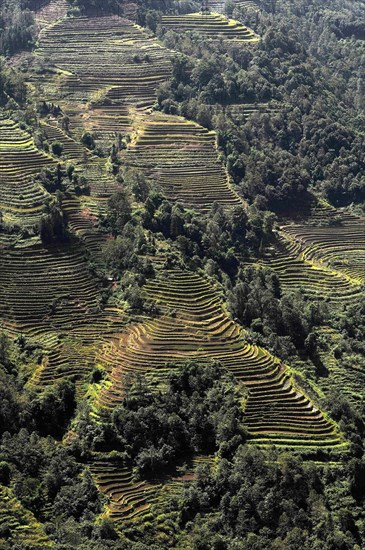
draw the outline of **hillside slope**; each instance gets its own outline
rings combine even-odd
[[[14,544],[38,547],[113,548],[297,548],[299,538],[305,548],[361,548],[363,513],[363,402],[365,355],[362,339],[365,322],[363,307],[365,277],[362,182],[364,165],[361,98],[355,100],[346,128],[339,84],[322,59],[332,60],[332,34],[326,54],[300,43],[315,19],[306,24],[299,4],[292,9],[283,3],[251,2],[208,2],[200,14],[195,2],[135,3],[33,2],[29,0],[19,13],[31,35],[30,52],[13,51],[6,25],[15,25],[7,3],[3,22],[8,56],[1,67],[0,154],[0,432],[0,490],[3,502],[0,541],[6,550]],[[30,458],[28,465],[17,451],[21,441]],[[360,97],[359,83],[349,82],[352,95]],[[331,26],[330,14],[313,12]],[[286,39],[282,24],[287,16],[290,26]],[[330,107],[338,102],[338,123]],[[334,541],[331,525],[336,525],[338,540]],[[316,514],[324,515],[322,532]],[[361,46],[354,45],[354,55],[360,56]]]

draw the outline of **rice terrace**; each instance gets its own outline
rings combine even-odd
[[[365,8],[362,0],[221,0],[2,0],[0,14],[0,550],[76,550],[156,550],[168,548],[199,550],[360,550],[365,547],[365,67]]]

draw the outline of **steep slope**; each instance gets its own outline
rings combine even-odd
[[[37,56],[50,58],[58,72],[56,94],[60,97],[64,108],[71,116],[71,130],[95,130],[104,138],[117,129],[133,128],[132,141],[121,158],[125,166],[141,169],[151,181],[157,182],[170,199],[206,212],[215,201],[227,207],[243,204],[230,186],[223,168],[217,159],[214,134],[196,124],[177,117],[145,113],[145,108],[153,105],[157,85],[171,75],[170,54],[144,31],[126,20],[116,17],[87,18],[78,17],[62,20],[41,32]],[[123,377],[128,372],[142,372],[162,382],[166,357],[182,360],[187,357],[215,358],[231,369],[249,390],[246,414],[252,436],[263,443],[281,439],[284,444],[311,445],[328,445],[339,442],[333,428],[307,398],[295,389],[286,368],[264,350],[247,344],[241,331],[223,311],[222,307],[203,281],[198,281],[191,273],[173,273],[170,283],[175,290],[175,305],[182,317],[184,329],[168,315],[136,326],[122,335],[118,343],[113,340],[106,344],[101,359],[111,373],[111,386],[103,391],[100,400],[108,408],[123,398]],[[163,18],[163,25],[176,25],[179,30],[184,31],[196,26],[209,37],[211,32],[242,43],[258,40],[256,36],[218,15],[204,17],[194,14],[183,17]],[[86,224],[80,216],[76,200],[72,196],[64,202],[73,230],[81,236]],[[59,138],[64,145],[64,154],[70,158],[78,154],[67,136],[63,137],[52,126],[44,125],[44,130],[53,139]],[[190,292],[199,294],[192,301],[197,318],[184,317],[184,295]],[[96,171],[95,184],[91,183],[92,194],[102,199],[107,198],[113,190],[105,188],[98,196]],[[96,160],[83,162],[81,170],[85,175],[96,166]],[[159,292],[159,282],[146,293],[155,299]],[[164,288],[161,300],[166,302],[173,292]],[[74,114],[81,105],[82,116]],[[58,364],[56,357],[59,352],[55,350],[54,364]],[[73,54],[77,42],[78,56]],[[151,358],[150,349],[158,353]],[[208,301],[202,298],[207,292]]]
[[[194,123],[181,118],[158,114],[144,114],[144,108],[153,106],[157,86],[171,75],[170,53],[161,47],[155,39],[130,21],[117,17],[74,17],[62,19],[41,31],[37,53],[38,59],[50,59],[58,75],[56,88],[52,93],[62,100],[65,110],[71,112],[84,103],[83,117],[72,119],[75,128],[112,132],[120,122],[122,128],[127,128],[137,109],[141,112],[132,124],[136,132],[127,150],[122,156],[125,165],[140,169],[153,181],[157,182],[170,199],[206,212],[215,201],[226,207],[243,204],[229,184],[226,173],[217,158],[215,134]],[[174,341],[179,329],[169,317],[151,321],[133,328],[130,335],[124,335],[118,348],[122,354],[134,351],[125,368],[145,372],[147,362],[142,356],[162,338],[160,331],[174,334],[172,348],[154,358],[158,366],[165,362],[165,356],[180,358],[194,356],[219,359],[250,387],[247,415],[251,415],[251,434],[266,433],[271,440],[282,433],[291,434],[300,441],[307,427],[314,441],[323,439],[325,445],[332,436],[332,429],[324,420],[293,387],[283,367],[265,351],[246,344],[238,326],[225,315],[219,302],[192,274],[182,273],[172,276],[171,285],[175,287],[175,304],[184,314],[184,292],[197,292],[200,299],[207,293],[208,301],[193,298],[192,304],[199,306],[193,327],[202,331],[195,334],[187,321],[187,329]],[[88,323],[93,326],[101,312],[98,301],[98,287],[91,279],[78,251],[70,242],[63,247],[43,248],[38,245],[32,248],[6,251],[3,256],[1,279],[4,297],[3,316],[7,327],[41,331],[47,326],[56,332],[70,330],[70,343],[57,344],[50,354],[51,361],[40,372],[50,372],[50,379],[54,379],[52,363],[62,367],[64,356],[78,355],[72,335],[73,328]],[[113,178],[107,179],[99,160],[86,154],[85,150],[55,124],[43,123],[42,128],[49,141],[60,141],[63,146],[63,159],[82,160],[76,168],[88,179],[93,201],[106,201],[116,188]],[[186,16],[163,17],[162,24],[167,27],[172,25],[183,32],[197,27],[201,32],[244,42],[258,40],[255,34],[217,15],[190,14]],[[96,251],[92,228],[92,209],[83,216],[86,198],[78,199],[72,195],[64,199],[63,205],[73,231]],[[345,296],[354,294],[341,274],[331,274],[326,287],[336,283]],[[113,384],[111,389],[101,397],[108,407],[121,396]],[[293,417],[292,426],[285,430],[282,426],[282,403]],[[30,280],[26,300],[18,300],[25,280]],[[124,369],[122,362],[111,375],[119,383]],[[278,420],[268,420],[268,403],[275,409]],[[309,419],[301,420],[300,409],[310,412]],[[136,361],[134,345],[138,348],[141,361]],[[159,296],[159,282],[151,295]],[[170,294],[165,288],[162,300],[166,301]],[[316,294],[316,280],[310,280],[313,290]],[[35,298],[44,287],[41,301]],[[27,260],[24,267],[20,262],[25,256]],[[63,291],[66,276],[68,289]],[[200,316],[205,319],[202,328]],[[321,279],[326,271],[319,272]],[[165,344],[171,344],[169,336]],[[82,365],[81,372],[88,371]]]
[[[66,132],[59,120],[42,121],[41,127],[50,144],[58,141],[63,147],[60,163],[73,162],[76,176],[87,180],[89,195],[68,190],[62,199],[61,206],[73,237],[61,244],[20,241],[12,248],[4,238],[4,249],[0,251],[1,326],[11,335],[23,334],[42,345],[44,355],[28,384],[39,390],[67,377],[78,380],[78,398],[83,398],[84,383],[97,364],[104,366],[108,374],[96,401],[100,412],[116,407],[124,397],[125,376],[142,373],[153,386],[163,387],[173,361],[176,365],[190,358],[202,362],[217,360],[235,376],[242,389],[242,399],[250,441],[258,445],[275,445],[309,453],[328,448],[340,452],[347,447],[336,426],[298,385],[293,371],[265,349],[252,343],[247,334],[227,313],[219,290],[204,278],[190,271],[166,270],[145,286],[143,295],[163,310],[161,316],[126,327],[128,319],[124,312],[101,302],[102,283],[91,272],[85,259],[86,251],[96,261],[107,236],[101,235],[97,227],[98,216],[106,212],[108,198],[120,188],[104,159],[91,154],[77,141],[87,130],[108,149],[119,133],[132,135],[127,148],[120,156],[123,168],[135,168],[143,172],[149,181],[158,185],[170,200],[206,214],[215,201],[227,209],[246,205],[236,193],[218,156],[215,134],[192,121],[152,112],[158,86],[172,76],[171,53],[151,35],[130,21],[117,17],[69,17],[53,22],[64,15],[64,5],[57,6],[53,3],[44,15],[44,28],[41,32],[36,55],[40,64],[51,65],[52,74],[33,73],[31,83],[45,100],[57,102],[70,119],[70,128]],[[342,237],[331,228],[283,227],[282,249],[268,263],[280,276],[284,288],[295,288],[301,283],[309,297],[351,302],[359,295],[363,278],[356,259],[363,254],[362,236],[358,227],[347,226],[344,246]],[[54,199],[32,180],[44,166],[55,164],[54,159],[36,149],[29,135],[4,118],[0,130],[0,152],[5,174],[0,196],[7,221],[32,224],[42,216],[46,203]],[[134,481],[131,472],[107,459],[93,462],[91,470],[101,491],[109,498],[106,516],[117,522],[145,513],[158,498],[159,484]],[[235,47],[255,44],[260,39],[250,29],[216,14],[208,16],[193,14],[182,17],[164,17],[161,24],[167,29],[198,32],[207,38],[230,41]],[[346,253],[349,264],[338,266],[338,256]],[[236,108],[250,116],[254,109],[246,106]],[[350,246],[352,238],[357,242],[355,261]],[[269,110],[264,104],[258,109]]]
[[[243,206],[243,202],[235,192],[229,183],[228,176],[217,157],[216,144],[216,134],[193,122],[188,121],[183,118],[156,114],[145,119],[135,139],[122,156],[125,165],[142,170],[147,177],[153,182],[157,182],[170,200],[203,210],[208,210],[215,201],[229,208],[236,205]]]
[[[291,226],[286,226],[282,229],[286,235],[301,245],[301,255],[304,260],[346,277],[348,281],[355,285],[360,285],[365,283],[365,231],[363,221],[359,219],[357,223],[352,222],[344,223],[336,227],[311,227],[295,225]]]
[[[159,384],[163,383],[171,361],[177,362],[192,359],[201,361],[216,360],[233,373],[247,390],[247,401],[245,407],[245,418],[250,435],[255,443],[312,446],[338,445],[340,440],[334,426],[327,420],[316,406],[297,388],[287,367],[276,358],[260,347],[248,343],[243,330],[229,318],[224,309],[221,299],[209,282],[195,274],[182,271],[167,271],[154,281],[148,284],[145,290],[147,296],[166,312],[162,317],[134,326],[121,336],[121,340],[105,346],[100,360],[110,372],[111,386],[102,392],[99,403],[106,407],[113,407],[123,399],[123,388],[125,375],[141,373]]]
[[[350,277],[342,271],[329,266],[322,262],[309,257],[303,250],[303,246],[300,240],[293,239],[289,232],[281,231],[276,246],[267,251],[259,264],[268,267],[278,274],[282,288],[291,291],[302,290],[307,297],[314,300],[325,300],[334,305],[354,303],[360,297],[362,290],[361,282]],[[312,227],[310,231],[316,231]]]
[[[11,544],[22,544],[31,545],[33,549],[52,548],[53,545],[46,535],[41,524],[37,522],[34,516],[22,506],[20,502],[16,499],[11,490],[0,485],[0,545],[7,544],[11,539]]]
[[[40,29],[48,26],[52,24],[56,21],[66,16],[69,6],[67,0],[52,0],[48,3],[47,3],[35,12],[35,19]]]
[[[4,222],[14,225],[18,225],[24,228],[29,228],[40,221],[44,212],[46,202],[50,202],[51,198],[42,186],[33,180],[44,167],[56,166],[55,159],[37,149],[31,136],[16,123],[0,113],[0,208]]]
[[[40,60],[44,58],[50,59],[59,72],[56,82],[56,93],[50,89],[46,81],[44,92],[50,95],[54,94],[58,101],[63,97],[67,101],[63,104],[70,111],[71,117],[73,109],[77,120],[79,117],[77,105],[93,100],[96,107],[90,106],[84,115],[88,125],[93,128],[93,120],[98,130],[113,131],[118,118],[127,116],[127,109],[134,107],[140,108],[151,107],[155,100],[155,91],[158,85],[171,75],[170,53],[162,48],[152,36],[130,21],[115,16],[94,18],[80,17],[64,19],[41,32],[37,54]],[[104,109],[98,109],[97,106],[101,99]]]

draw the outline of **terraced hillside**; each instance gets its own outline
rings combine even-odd
[[[43,358],[41,364],[37,365],[30,379],[30,385],[36,389],[40,389],[57,381],[70,376],[82,381],[92,372],[99,345],[106,342],[124,327],[126,322],[124,312],[112,307],[101,306],[100,295],[100,283],[91,273],[85,261],[82,248],[79,241],[75,240],[59,245],[44,246],[40,244],[24,243],[14,248],[4,248],[0,254],[0,328],[10,336],[15,337],[22,334],[42,349]],[[91,242],[91,250],[100,243]],[[97,234],[93,233],[89,238],[97,239]]]
[[[55,143],[59,143],[63,146],[62,155],[62,159],[73,160],[77,160],[82,159],[84,154],[86,153],[86,149],[70,137],[64,133],[64,131],[55,124],[51,124],[45,121],[41,121],[41,128],[48,142],[51,146]]]
[[[285,233],[279,237],[276,247],[266,252],[265,256],[261,259],[260,264],[268,267],[273,270],[278,274],[282,288],[285,290],[295,291],[299,289],[303,291],[309,298],[316,300],[326,300],[333,304],[342,304],[351,303],[360,297],[362,290],[361,283],[350,278],[339,270],[331,269],[323,263],[317,262],[303,254],[300,242],[289,238]]]
[[[114,111],[108,110],[109,118],[105,116],[103,125],[104,129],[110,121],[111,127],[115,126],[114,116],[124,116],[125,105],[141,107],[152,106],[155,100],[155,90],[160,83],[170,76],[171,68],[169,52],[163,49],[156,40],[131,21],[114,16],[93,18],[81,17],[64,19],[43,30],[40,35],[37,56],[50,59],[56,68],[60,70],[58,98],[67,95],[67,101],[86,102],[94,98],[104,96],[114,105]],[[48,93],[52,96],[52,90],[48,89]],[[91,117],[96,113],[91,112]]]
[[[88,271],[78,246],[67,243],[63,246],[51,247],[47,248],[40,245],[5,250],[1,251],[0,274],[1,299],[0,312],[1,320],[7,324],[14,325],[22,331],[28,328],[33,330],[37,328],[41,330],[51,327],[66,327],[71,328],[75,321],[82,320],[88,315],[95,315],[99,310],[98,287]]]
[[[123,311],[108,306],[103,311],[92,316],[88,316],[83,320],[74,320],[71,328],[61,327],[52,331],[48,330],[30,331],[30,335],[34,340],[42,345],[44,357],[41,364],[35,369],[28,385],[37,390],[41,390],[48,386],[53,384],[62,379],[71,377],[78,380],[78,397],[83,397],[86,388],[82,385],[95,367],[96,361],[100,346],[114,339],[117,334],[124,329],[127,321]]]
[[[50,144],[61,143],[63,149],[59,159],[38,150],[31,136],[12,121],[0,116],[0,210],[6,223],[18,226],[10,236],[0,232],[0,332],[15,338],[21,335],[39,351],[38,363],[24,366],[25,388],[42,392],[63,379],[76,381],[77,412],[62,443],[67,451],[68,437],[83,440],[84,431],[95,427],[95,447],[84,442],[89,468],[103,498],[104,508],[95,528],[102,528],[104,519],[115,521],[117,533],[130,530],[133,541],[142,523],[151,530],[157,526],[171,543],[170,515],[178,516],[176,503],[183,485],[194,478],[193,469],[200,460],[219,464],[221,456],[197,458],[185,475],[150,481],[137,480],[116,452],[96,453],[98,432],[106,414],[122,402],[130,375],[141,374],[153,389],[164,389],[171,370],[190,359],[205,364],[216,361],[233,374],[240,389],[249,442],[271,450],[273,446],[325,460],[341,460],[350,447],[335,423],[320,409],[310,390],[301,389],[295,371],[262,347],[228,314],[220,286],[192,271],[165,268],[183,263],[171,240],[144,230],[142,223],[144,205],[132,203],[133,223],[151,243],[150,255],[156,275],[142,289],[132,286],[142,273],[120,269],[121,286],[103,263],[102,248],[112,236],[100,231],[100,217],[107,213],[109,198],[122,187],[122,178],[114,178],[108,155],[113,144],[120,143],[121,176],[131,168],[142,172],[151,184],[158,187],[168,199],[208,215],[214,202],[226,208],[246,207],[219,158],[216,134],[191,120],[155,112],[157,87],[172,77],[171,55],[150,32],[121,17],[66,17],[67,3],[52,1],[37,16],[40,34],[29,88],[39,102],[54,103],[62,109],[50,109],[37,127]],[[306,298],[347,305],[359,299],[364,286],[365,235],[358,220],[343,215],[341,226],[318,227],[324,218],[320,207],[306,225],[288,225],[281,228],[275,246],[260,255],[259,265],[267,265],[279,275],[282,290],[303,290]],[[240,23],[217,13],[162,17],[162,28],[183,33],[195,32],[207,40],[228,41],[235,52],[258,42],[260,37]],[[328,326],[313,329],[320,341],[328,345],[319,347],[318,356],[324,367],[323,381],[316,381],[317,396],[323,397],[337,384],[355,405],[363,399],[355,383],[365,381],[357,365],[340,364],[335,355],[338,334]],[[62,196],[57,203],[67,223],[68,234],[63,242],[44,245],[39,238],[21,230],[35,226],[50,211],[49,204],[57,200],[34,180],[43,167],[59,164],[65,169],[73,164],[73,178],[65,175]],[[22,507],[10,491],[0,486],[0,524],[3,517],[9,522],[13,540],[44,548],[50,544],[40,525]],[[274,104],[255,103],[215,107],[240,123],[262,113],[276,113],[280,108]],[[143,313],[125,308],[124,281],[130,276],[131,289],[149,301]],[[82,146],[85,130],[97,141],[94,152]],[[232,2],[243,9],[259,9],[254,2]],[[83,407],[90,414],[90,426],[82,426]],[[211,1],[210,6],[223,14],[223,2]],[[137,16],[134,3],[124,5],[131,17]],[[300,369],[305,360],[298,356],[295,363]],[[70,128],[64,129],[65,115],[69,115]]]
[[[163,316],[132,327],[129,331],[121,335],[119,342],[112,342],[104,347],[100,360],[110,373],[111,385],[100,393],[100,405],[111,408],[123,399],[124,380],[127,373],[142,373],[152,381],[162,384],[170,367],[169,362],[191,359],[204,361],[217,360],[235,375],[247,390],[248,394],[245,409],[246,423],[252,439],[258,444],[275,444],[305,446],[319,446],[338,445],[340,440],[335,428],[323,415],[319,409],[297,388],[287,367],[276,358],[260,347],[247,343],[244,331],[226,314],[220,297],[208,281],[193,273],[181,271],[162,272],[161,277],[147,285],[145,291],[148,298],[156,302],[165,311]]]
[[[93,254],[95,260],[99,259],[102,249],[108,239],[108,235],[100,232],[98,225],[98,216],[91,212],[90,207],[97,210],[98,215],[101,211],[101,206],[105,207],[105,201],[96,201],[92,198],[88,200],[71,195],[66,195],[62,202],[62,207],[68,223],[68,228],[83,241],[88,251]]]
[[[43,245],[38,237],[24,239],[21,232],[8,235],[1,232],[0,269],[0,328],[13,338],[22,334],[42,348],[43,356],[42,364],[37,367],[31,379],[31,385],[38,389],[64,377],[75,376],[80,379],[88,375],[94,367],[96,353],[99,343],[107,340],[116,330],[120,331],[126,322],[123,313],[111,308],[102,308],[100,300],[100,283],[89,270],[84,255],[86,251],[79,241],[72,237],[62,243]],[[62,203],[63,211],[68,221],[69,229],[83,241],[96,260],[107,236],[101,236],[96,225],[96,218],[75,199],[65,197]],[[34,164],[25,165],[27,170],[31,172],[37,169],[38,156],[34,155],[36,160]],[[16,163],[21,161],[22,156],[14,156],[15,174],[21,172]],[[70,148],[75,147],[75,157],[82,148],[70,140]],[[39,213],[43,212],[46,203],[40,199]],[[53,199],[42,191],[48,201]],[[30,146],[29,149],[32,155],[34,147]],[[38,155],[41,160],[49,157]],[[1,190],[6,190],[5,183]],[[13,199],[17,196],[13,191]]]
[[[33,138],[16,123],[0,114],[0,208],[4,222],[13,225],[18,225],[22,227],[29,227],[39,223],[45,208],[45,203],[52,199],[40,184],[34,181],[36,175],[45,167],[55,165],[55,160],[50,156],[38,150],[35,146]]]
[[[148,483],[144,481],[134,482],[132,478],[132,472],[116,462],[112,462],[107,460],[100,460],[93,463],[90,468],[98,486],[108,499],[107,513],[107,517],[116,522],[131,519],[146,512],[156,500],[161,485],[157,483]]]
[[[238,41],[244,43],[254,43],[259,41],[259,37],[254,32],[237,21],[229,19],[218,13],[205,14],[199,13],[192,13],[192,14],[173,16],[163,16],[161,20],[161,25],[164,29],[176,32],[196,32],[200,35],[213,40],[217,40],[221,39],[225,40]]]
[[[97,156],[92,154],[78,142],[67,135],[58,127],[41,121],[41,127],[50,144],[57,142],[62,144],[63,148],[61,159],[63,161],[72,161],[74,164],[74,173],[80,185],[86,185],[85,191],[80,193],[70,189],[71,201],[65,200],[63,202],[64,211],[73,227],[75,227],[77,234],[79,229],[90,229],[95,233],[92,228],[101,213],[105,213],[108,199],[120,188],[120,186],[109,170],[107,164],[107,158]],[[103,236],[99,232],[96,237],[103,241]]]
[[[47,548],[51,548],[52,544],[46,535],[41,524],[37,522],[34,516],[22,506],[20,502],[16,499],[11,490],[0,485],[0,546],[6,544],[10,541],[14,545],[23,543],[35,549]]]
[[[126,165],[142,170],[150,180],[158,183],[168,198],[202,210],[208,210],[215,201],[227,207],[243,204],[239,196],[235,193],[228,180],[228,176],[217,157],[216,144],[216,134],[193,122],[188,121],[182,118],[157,114],[146,119],[139,133],[122,158]]]
[[[142,170],[151,181],[157,182],[170,199],[207,212],[215,201],[226,207],[244,204],[230,185],[227,175],[217,157],[215,134],[195,123],[176,117],[159,114],[145,114],[144,110],[154,104],[156,87],[172,73],[169,54],[149,35],[131,22],[118,17],[77,17],[63,19],[44,28],[40,35],[37,56],[51,60],[58,73],[58,86],[51,92],[61,98],[66,111],[72,113],[81,104],[86,105],[79,120],[83,128],[95,130],[106,140],[133,125],[134,108],[139,109],[137,132],[122,159],[125,165]],[[128,372],[142,372],[162,383],[168,359],[188,358],[218,359],[249,388],[246,415],[251,435],[258,442],[279,442],[300,445],[330,445],[339,441],[333,427],[304,395],[296,390],[286,367],[264,350],[246,343],[244,333],[225,313],[221,303],[207,282],[192,274],[172,272],[168,289],[160,280],[146,288],[147,295],[169,309],[176,308],[179,313],[176,319],[167,313],[161,319],[148,321],[123,334],[117,343],[112,338],[99,336],[96,343],[105,341],[101,359],[110,371],[112,384],[101,393],[101,403],[109,408],[123,398],[123,375]],[[97,284],[92,280],[76,247],[66,243],[65,247],[47,248],[37,246],[4,251],[0,274],[4,299],[1,312],[5,327],[10,331],[23,330],[45,335],[45,341],[50,340],[48,357],[33,377],[32,384],[48,384],[66,374],[87,374],[95,360],[95,347],[90,340],[98,329],[112,335],[122,322],[118,313],[116,323],[100,310]],[[93,228],[97,216],[116,187],[114,179],[106,173],[103,160],[85,153],[85,149],[53,123],[43,122],[42,127],[49,142],[62,142],[63,158],[78,161],[75,172],[85,177],[90,188],[90,197],[65,196],[62,205],[72,231],[84,240],[94,253],[100,245]],[[253,43],[259,39],[252,31],[219,15],[190,14],[186,16],[162,18],[163,26],[181,31],[197,30],[204,35]],[[347,288],[347,280],[333,275],[328,282],[329,287],[335,280],[345,295],[354,291]],[[22,289],[27,281],[27,295],[22,299]],[[315,293],[316,279],[311,282]]]
[[[365,231],[363,221],[359,219],[357,223],[350,222],[344,223],[340,226],[328,227],[298,226],[300,225],[286,226],[283,229],[284,233],[295,242],[300,243],[301,249],[301,255],[304,260],[344,276],[351,283],[356,285],[365,284]]]
[[[116,134],[121,133],[126,133],[132,129],[132,119],[127,104],[119,104],[118,101],[115,101],[109,105],[92,105],[90,109],[83,115],[82,120],[84,128],[89,131],[92,131],[97,140],[103,140],[109,142],[114,140]]]
[[[132,520],[135,527],[134,519],[140,518],[142,522],[148,513],[153,513],[153,507],[164,502],[167,498],[177,494],[183,489],[184,484],[195,478],[194,470],[197,465],[211,463],[211,457],[195,456],[186,472],[181,475],[177,474],[148,482],[142,481],[133,481],[132,473],[118,461],[102,458],[94,461],[90,466],[90,470],[100,491],[108,498],[104,515],[113,521],[124,526],[126,521]]]
[[[70,231],[84,242],[86,249],[72,238],[62,244],[43,246],[38,236],[24,241],[21,233],[1,234],[0,288],[1,292],[1,327],[11,336],[23,334],[42,347],[44,357],[31,378],[29,385],[40,389],[62,378],[71,376],[82,379],[93,370],[98,346],[123,328],[125,321],[124,312],[111,308],[102,308],[100,304],[100,285],[88,268],[83,255],[87,248],[96,262],[107,236],[99,233],[97,224],[100,213],[105,212],[108,198],[119,188],[115,179],[108,171],[105,159],[93,155],[60,127],[59,121],[52,117],[42,121],[40,127],[50,146],[57,141],[63,148],[59,162],[73,161],[76,177],[88,187],[87,194],[78,196],[70,191],[63,198],[61,206]],[[103,108],[93,102],[85,119],[92,120],[91,129],[96,123],[102,133],[109,126],[112,136],[125,127],[126,111],[124,91],[135,107],[144,107],[154,102],[155,88],[170,68],[169,57],[152,38],[130,22],[117,17],[64,19],[54,23],[57,18],[64,15],[64,6],[51,3],[37,18],[45,17],[39,44],[39,55],[52,55],[62,80],[73,75],[62,68],[69,65],[79,74],[85,86],[82,93],[102,94],[113,90],[114,95]],[[39,223],[48,203],[55,199],[33,180],[45,166],[56,165],[56,159],[37,150],[31,137],[13,122],[2,116],[0,125],[1,187],[1,209],[4,222],[15,224],[19,218],[22,227]],[[62,99],[62,92],[51,84],[53,93],[44,95],[45,101],[53,97]],[[62,105],[78,111],[79,104],[72,98]],[[132,58],[143,51],[147,52],[142,60]],[[149,64],[149,75],[144,75]]]
[[[91,154],[90,151],[65,133],[55,121],[50,122],[41,121],[40,126],[50,146],[55,143],[62,144],[61,162],[72,161],[74,168],[74,174],[82,187],[83,183],[86,187],[83,193],[70,189],[62,201],[62,209],[68,223],[68,228],[83,241],[87,249],[93,253],[95,258],[100,255],[101,249],[109,236],[100,232],[98,226],[98,221],[101,215],[105,213],[107,206],[107,202],[111,195],[121,187],[110,173],[107,166],[107,160]]]

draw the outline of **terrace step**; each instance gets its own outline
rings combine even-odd
[[[42,121],[41,126],[43,132],[50,144],[57,142],[61,143],[63,147],[62,156],[68,159],[76,160],[82,158],[85,154],[89,154],[86,148],[79,144],[70,137],[65,134],[63,130],[55,125]]]
[[[238,41],[242,43],[255,43],[259,41],[259,37],[252,31],[237,21],[225,18],[223,15],[216,13],[207,14],[195,13],[175,16],[162,16],[161,21],[161,26],[166,29],[172,29],[176,32],[197,32],[202,36],[216,40],[221,39]]]

